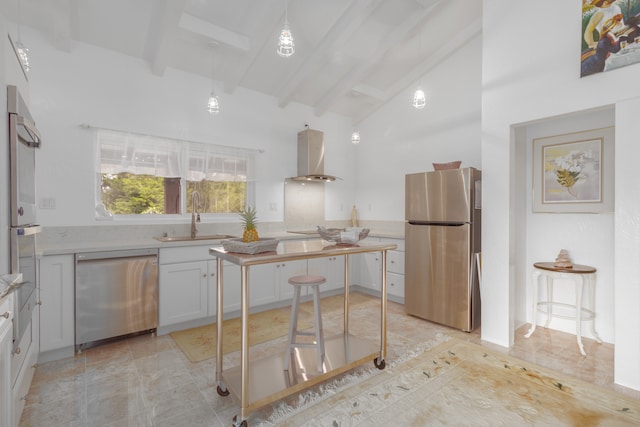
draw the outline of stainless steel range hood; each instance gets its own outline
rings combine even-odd
[[[306,126],[305,130],[298,133],[298,176],[292,178],[293,180],[300,181],[329,182],[334,181],[339,178],[324,173],[324,155],[323,132],[311,129]]]

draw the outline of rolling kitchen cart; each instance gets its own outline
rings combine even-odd
[[[350,370],[371,360],[378,369],[384,369],[386,354],[386,251],[396,249],[396,244],[361,242],[356,245],[335,245],[319,240],[279,242],[277,250],[253,255],[229,252],[221,247],[210,248],[210,254],[216,258],[217,280],[217,336],[216,373],[217,391],[219,395],[226,396],[232,393],[240,400],[240,414],[233,419],[234,426],[246,426],[249,412]],[[249,320],[249,271],[251,266],[297,260],[338,256],[343,256],[345,260],[344,283],[344,333],[325,338],[325,358],[322,372],[317,372],[316,352],[312,349],[300,349],[290,361],[290,369],[285,371],[285,352],[249,362],[248,324]],[[349,333],[349,255],[380,251],[382,268],[380,306],[380,342],[376,344]],[[241,284],[241,362],[239,366],[223,371],[223,260],[240,266]]]

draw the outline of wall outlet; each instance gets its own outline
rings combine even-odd
[[[38,207],[41,209],[56,209],[56,199],[54,198],[40,198],[39,200]]]

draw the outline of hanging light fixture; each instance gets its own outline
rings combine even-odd
[[[210,96],[208,100],[207,111],[212,115],[217,115],[219,112],[219,102],[218,98],[215,93],[215,82],[214,78],[215,70],[215,50],[212,60],[212,88]],[[212,46],[215,48],[215,45]]]
[[[29,49],[25,47],[21,40],[21,26],[20,21],[21,17],[20,4],[20,0],[18,0],[18,39],[15,45],[16,50],[18,54],[19,59],[25,72],[29,72],[30,68],[28,55]]]
[[[287,5],[287,0],[285,0],[285,18],[283,27],[280,34],[278,44],[277,51],[278,55],[282,57],[287,58],[291,56],[295,53],[295,47],[293,39],[291,32],[289,28],[288,20]]]
[[[413,100],[412,104],[414,108],[419,109],[423,109],[426,104],[426,97],[424,92],[419,84],[417,89],[414,93]],[[417,35],[418,51],[418,57],[421,52],[421,35],[419,31]]]
[[[418,88],[414,94],[413,100],[413,104],[412,105],[417,109],[422,109],[425,107],[426,103],[426,99],[424,91],[419,87]]]
[[[361,139],[359,131],[357,129],[352,133],[351,138],[351,142],[354,144],[359,144]]]
[[[209,113],[213,115],[217,115],[219,112],[219,104],[218,97],[216,96],[214,91],[212,90],[210,97],[209,97],[207,109]]]

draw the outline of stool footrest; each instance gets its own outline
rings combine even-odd
[[[316,333],[314,332],[297,332],[294,334],[292,335],[299,336],[316,336]]]
[[[292,348],[317,348],[318,344],[316,343],[299,343],[296,342],[289,344],[289,347]]]

